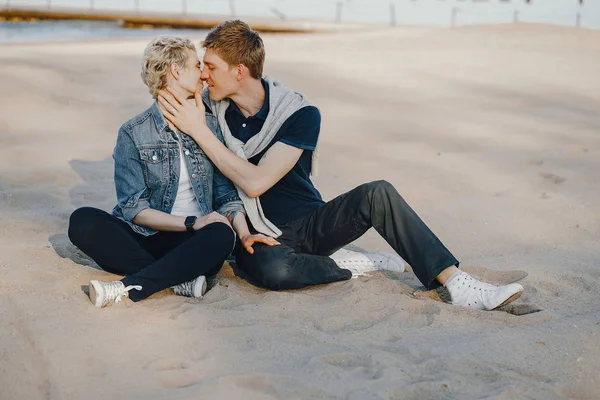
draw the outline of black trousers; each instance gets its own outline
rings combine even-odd
[[[201,275],[212,275],[217,273],[234,246],[235,236],[230,227],[222,223],[212,223],[195,232],[162,232],[146,237],[133,231],[128,224],[102,210],[89,207],[84,207],[74,211],[70,218],[68,234],[72,243],[96,262],[100,267],[109,272],[127,276],[121,281],[126,285],[142,285],[142,291],[133,290],[129,292],[129,297],[134,301],[139,301],[161,290],[196,278]]]
[[[236,250],[236,260],[238,267],[266,288],[273,290],[295,289],[311,285],[328,283],[352,278],[349,270],[339,268],[329,255],[363,235],[372,226],[401,257],[409,263],[419,280],[429,289],[439,286],[435,276],[448,267],[459,263],[456,259],[410,207],[391,184],[385,181],[377,181],[362,185],[318,207],[307,216],[279,227],[283,233],[278,239],[283,245],[272,247],[260,244],[253,245],[255,252],[251,255],[239,246]]]

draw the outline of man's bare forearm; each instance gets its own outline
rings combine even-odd
[[[215,136],[211,133],[210,135],[203,133],[200,140],[194,138],[207,155],[219,170],[227,177],[237,185],[250,197],[256,197],[261,194],[264,190],[261,191],[263,182],[262,183],[260,168],[238,156],[230,150]]]

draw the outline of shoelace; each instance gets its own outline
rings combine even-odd
[[[122,285],[121,281],[112,282],[105,284],[105,291],[107,296],[105,297],[110,298],[115,297],[115,304],[121,301],[122,297],[127,296],[129,291],[133,289],[138,290],[142,290],[142,285],[130,285],[121,290]]]

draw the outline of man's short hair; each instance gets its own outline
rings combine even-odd
[[[154,39],[148,44],[143,53],[141,78],[147,86],[151,95],[156,99],[158,95],[158,91],[162,89],[166,86],[166,80],[171,64],[175,63],[181,67],[185,67],[188,59],[188,50],[196,51],[195,46],[190,39],[167,35],[163,35]]]
[[[249,27],[249,25],[239,20],[229,20],[221,23],[209,31],[205,39],[202,43],[203,48],[212,50],[220,57],[230,65],[234,65],[243,64],[248,68],[252,77],[259,80],[262,76],[265,57],[265,51],[263,42],[258,33]]]

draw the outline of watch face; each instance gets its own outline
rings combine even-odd
[[[188,216],[185,221],[185,225],[188,230],[190,230],[192,229],[195,222],[197,218],[198,217],[192,216]]]

